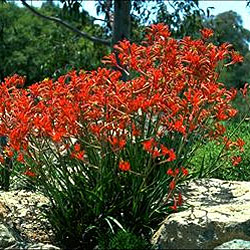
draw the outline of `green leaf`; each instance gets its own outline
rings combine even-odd
[[[109,221],[110,220],[112,220],[118,227],[122,229],[122,231],[126,232],[126,231],[123,226],[119,223],[119,221],[115,219],[115,218],[111,216],[107,216],[105,219],[111,227],[110,227],[113,233],[113,228]]]

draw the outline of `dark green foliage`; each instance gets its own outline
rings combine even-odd
[[[109,233],[105,233],[105,236],[101,237],[98,242],[98,249],[102,250],[109,249],[134,249],[132,250],[141,249],[152,249],[150,243],[148,242],[144,239],[130,232],[120,230],[115,234]]]
[[[0,56],[1,60],[0,69],[0,80],[7,76],[16,73],[27,76],[27,85],[42,80],[47,77],[56,77],[65,73],[73,68],[77,69],[82,68],[86,70],[92,70],[100,65],[100,60],[107,52],[107,48],[103,46],[97,45],[83,38],[52,22],[41,19],[30,13],[27,9],[18,7],[10,3],[0,4]],[[97,25],[93,25],[88,16],[85,16],[84,30],[92,34],[98,35],[103,33],[102,28]],[[39,11],[47,15],[57,16],[60,12],[60,8],[53,5],[46,4]],[[83,25],[72,20],[71,22],[79,28]]]
[[[204,14],[203,10],[199,8],[198,1],[187,1],[184,0],[180,1],[175,1],[161,2],[158,9],[156,21],[154,22],[158,23],[161,22],[167,24],[170,28],[173,37],[178,38],[185,36],[190,36],[194,37],[202,27],[202,19]]]
[[[214,44],[219,45],[226,42],[232,44],[234,49],[240,53],[244,58],[244,62],[240,64],[236,65],[232,67],[226,68],[221,72],[220,81],[224,83],[229,87],[235,87],[239,88],[243,87],[246,82],[250,82],[250,72],[249,74],[250,62],[249,46],[250,38],[250,31],[244,28],[243,25],[241,16],[237,13],[233,11],[228,11],[220,14],[214,17],[212,17],[204,21],[204,26],[214,29],[214,35],[211,40]]]

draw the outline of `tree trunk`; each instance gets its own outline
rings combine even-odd
[[[130,37],[131,23],[130,10],[131,12],[131,0],[114,0],[114,19],[113,30],[112,45],[116,44],[119,41],[125,39],[123,38],[129,39]]]
[[[126,38],[126,39],[130,39],[131,23],[130,10],[131,12],[131,1],[129,0],[114,0],[114,22],[113,27],[112,42],[112,46],[113,46],[118,42]],[[125,81],[127,80],[127,76],[124,71],[120,70],[122,74],[122,80]],[[116,59],[118,63],[119,66],[120,64],[117,52],[116,55]]]

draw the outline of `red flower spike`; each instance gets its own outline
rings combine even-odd
[[[74,146],[74,150],[75,152],[79,152],[81,147],[80,146],[79,142],[78,144],[77,142]]]
[[[177,212],[177,201],[175,197],[174,198],[174,202],[173,206],[170,206],[170,210],[171,209],[176,212]]]
[[[173,190],[174,189],[176,185],[174,180],[172,180],[169,185],[170,190]]]
[[[160,146],[162,155],[165,156],[165,155],[169,154],[169,149],[162,144]]]
[[[183,167],[181,167],[181,170],[184,176],[188,176],[189,173],[187,169]]]
[[[24,163],[24,157],[22,153],[19,153],[17,159],[17,161]]]
[[[152,152],[153,149],[156,145],[156,143],[154,139],[152,137],[151,139],[146,141],[142,143],[143,145],[144,150],[150,152]]]
[[[132,168],[130,168],[130,163],[126,161],[120,161],[119,164],[119,169],[123,171],[128,171]]]
[[[233,166],[237,166],[242,160],[241,156],[233,156],[232,159],[232,164]]]
[[[174,176],[174,173],[172,169],[171,168],[167,170],[166,174],[170,176]]]
[[[183,203],[183,199],[181,193],[178,194],[177,206],[181,206]]]
[[[29,170],[28,169],[25,173],[24,171],[24,175],[31,177],[36,177],[36,174],[33,172]]]
[[[212,29],[205,28],[200,31],[203,39],[205,40],[209,39],[212,35],[213,36],[214,33]]]
[[[175,151],[174,153],[173,149],[170,149],[168,152],[169,157],[168,158],[166,161],[170,162],[175,160],[176,158]]]
[[[0,133],[8,137],[9,156],[21,150],[24,154],[33,143],[29,138],[46,138],[51,143],[57,146],[63,146],[70,137],[79,138],[90,133],[91,139],[95,145],[105,146],[105,142],[110,142],[113,150],[118,150],[125,147],[125,142],[135,142],[134,137],[140,135],[142,140],[148,125],[149,138],[155,137],[142,143],[142,148],[154,156],[160,155],[165,157],[167,162],[177,159],[174,151],[163,146],[158,147],[158,143],[166,134],[170,135],[170,144],[174,145],[174,138],[178,134],[186,138],[196,130],[206,137],[210,136],[211,139],[222,139],[225,132],[224,127],[215,125],[220,120],[228,120],[236,114],[231,102],[236,95],[236,90],[227,90],[224,84],[217,82],[219,74],[216,67],[231,58],[232,61],[226,66],[242,61],[242,57],[227,43],[217,46],[203,41],[212,36],[213,31],[208,29],[201,30],[203,39],[194,40],[188,37],[178,40],[171,38],[169,28],[163,24],[149,26],[145,41],[139,45],[127,41],[119,42],[116,48],[121,65],[117,64],[116,55],[113,53],[105,58],[105,60],[126,72],[135,71],[137,76],[125,82],[121,80],[121,73],[112,69],[102,68],[88,72],[81,70],[80,72],[72,71],[56,80],[46,79],[40,83],[36,83],[26,89],[20,89],[24,82],[23,78],[17,75],[5,79],[0,86]],[[226,149],[231,150],[236,146],[243,151],[243,144],[240,140],[235,142],[230,141],[226,142]],[[81,148],[77,147],[72,151],[72,156],[82,160],[86,158]],[[248,84],[242,91],[243,95],[247,95]],[[175,177],[176,172],[168,170],[169,175]],[[234,165],[239,162],[239,158],[233,158]],[[185,176],[186,171],[179,169]],[[209,129],[205,125],[209,123]],[[164,133],[158,133],[160,129]],[[146,125],[143,129],[142,124]],[[39,139],[35,142],[40,143]]]

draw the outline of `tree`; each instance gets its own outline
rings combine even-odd
[[[233,44],[235,50],[239,51],[241,54],[245,55],[249,50],[248,46],[248,42],[250,42],[250,31],[244,28],[243,26],[243,22],[241,16],[237,13],[233,11],[228,11],[217,15],[206,22],[205,21],[205,25],[215,30],[214,42],[218,44],[220,44],[226,42]]]
[[[73,68],[78,69],[83,68],[87,70],[92,70],[99,66],[102,57],[109,52],[106,46],[93,43],[73,33],[69,35],[63,27],[54,23],[47,22],[32,15],[27,9],[18,7],[10,3],[0,5],[0,56],[1,60],[0,69],[0,77],[1,81],[5,77],[16,73],[27,76],[27,85],[42,80],[47,77],[56,77],[67,72]],[[103,28],[98,25],[93,25],[91,18],[85,14],[83,21],[86,29],[91,35],[99,35],[104,33]],[[39,11],[46,15],[59,15],[61,11],[60,7],[52,6],[47,4],[42,6]],[[78,22],[71,21],[77,26]]]
[[[169,1],[167,5],[165,2],[160,3],[157,13],[156,23],[163,23],[167,24],[170,28],[173,37],[178,38],[185,36],[190,36],[194,37],[200,35],[199,31],[202,27],[202,21],[205,17],[205,12],[199,8],[199,1]]]
[[[0,46],[0,53],[6,62],[0,68],[1,79],[6,76],[17,72],[22,75],[26,75],[30,84],[33,81],[38,81],[48,76],[53,77],[65,72],[71,68],[81,68],[90,69],[94,65],[98,66],[97,59],[100,61],[105,52],[110,51],[110,48],[121,39],[126,38],[138,42],[142,36],[146,23],[149,25],[150,15],[154,13],[159,9],[163,8],[165,4],[163,0],[154,0],[149,9],[146,8],[149,3],[143,0],[134,1],[108,0],[96,0],[96,7],[97,13],[104,13],[105,17],[102,21],[106,25],[100,26],[93,23],[97,19],[92,17],[85,11],[81,9],[81,0],[61,0],[63,5],[62,8],[56,7],[53,0],[49,0],[40,9],[31,7],[25,0],[21,0],[26,9],[16,8],[16,14],[11,17],[11,13],[3,12],[2,19],[2,27],[0,23],[0,40],[4,42]],[[180,16],[184,13],[187,17],[190,10],[198,6],[198,1],[173,1],[177,8],[172,14],[173,19]],[[73,33],[66,33],[69,29]],[[7,19],[9,25],[5,24]]]
[[[150,10],[146,10],[145,6],[143,6],[147,3],[143,0],[131,1],[133,0],[104,0],[106,1],[98,0],[96,1],[97,5],[97,13],[104,13],[105,15],[104,21],[109,31],[111,30],[112,34],[111,39],[105,39],[98,37],[89,35],[88,33],[79,29],[75,27],[69,23],[57,17],[49,16],[44,15],[34,8],[31,7],[25,0],[21,0],[24,6],[34,14],[39,17],[55,22],[67,28],[81,36],[92,41],[92,42],[99,43],[110,46],[112,46],[119,41],[125,38],[129,39],[131,32],[131,15],[134,15],[135,13],[139,14],[143,21],[148,20],[150,16],[156,8],[155,7]],[[174,2],[178,8],[174,12],[172,17],[179,16],[183,13],[188,14],[192,8],[198,7],[198,0],[184,1],[185,0],[179,1],[175,0]],[[63,9],[67,12],[76,13],[80,16],[80,11],[81,1],[61,0],[63,4]],[[164,4],[164,0],[154,0],[155,3],[159,3],[160,9]]]
[[[214,36],[212,39],[212,43],[219,45],[226,42],[232,44],[234,49],[244,56],[245,59],[243,63],[234,66],[230,68],[226,69],[222,72],[220,80],[227,84],[227,86],[232,86],[240,88],[247,82],[250,82],[250,78],[249,71],[250,66],[249,53],[250,31],[244,28],[242,23],[242,19],[240,15],[233,11],[227,11],[207,20],[205,20],[204,25],[211,28],[215,31]]]

